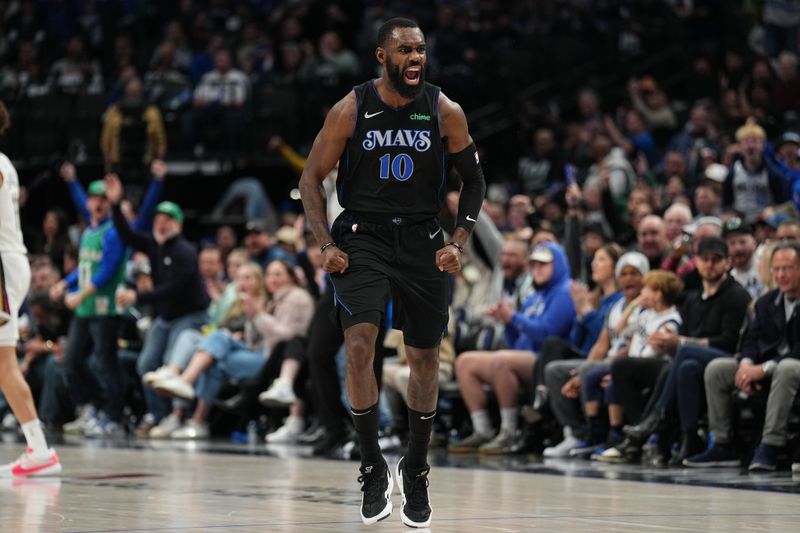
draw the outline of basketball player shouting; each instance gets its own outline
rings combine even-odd
[[[0,152],[0,387],[21,426],[27,442],[27,450],[15,461],[0,467],[0,477],[17,476],[50,475],[61,472],[61,465],[55,452],[48,448],[35,408],[30,389],[19,368],[16,357],[16,347],[19,337],[17,315],[29,288],[31,273],[23,240],[19,215],[19,183],[16,171],[8,157]],[[4,104],[0,101],[0,135],[10,126],[9,116]]]
[[[378,33],[376,56],[383,68],[382,77],[357,86],[331,109],[312,147],[300,183],[305,212],[322,251],[323,267],[331,276],[340,321],[344,331],[347,358],[346,385],[361,452],[362,522],[370,525],[391,515],[391,494],[395,479],[402,495],[401,520],[409,527],[427,527],[430,523],[427,452],[437,400],[438,347],[448,321],[446,276],[460,270],[462,249],[477,219],[485,190],[483,175],[462,109],[425,80],[426,46],[422,31],[414,21],[397,17],[383,24]],[[389,297],[393,302],[393,327],[403,331],[411,373],[408,387],[409,443],[406,455],[399,460],[393,475],[382,456],[378,443],[378,389],[372,366],[375,341]],[[445,243],[436,218],[445,197],[445,153],[463,178],[456,227],[451,242]],[[320,184],[339,160],[337,192],[344,211],[329,228]]]

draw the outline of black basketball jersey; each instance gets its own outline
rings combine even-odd
[[[364,212],[404,215],[437,215],[444,199],[445,189],[445,151],[439,128],[438,105],[440,88],[426,82],[423,89],[415,100],[404,106],[396,109],[386,104],[380,99],[373,80],[354,87],[357,103],[355,127],[340,160],[337,187],[339,201],[345,209]]]

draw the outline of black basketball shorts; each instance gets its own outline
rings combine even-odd
[[[443,232],[435,218],[419,220],[400,216],[357,213],[345,211],[334,221],[332,235],[340,249],[349,255],[349,266],[345,273],[331,275],[339,318],[343,329],[359,323],[370,323],[380,326],[384,321],[388,300],[392,299],[392,328],[403,331],[405,344],[422,349],[438,346],[445,331],[448,320],[447,297],[447,273],[439,271],[435,261],[435,253],[444,245]]]

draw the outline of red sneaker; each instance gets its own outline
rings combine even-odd
[[[44,457],[33,456],[30,448],[15,461],[6,465],[0,466],[0,477],[13,477],[42,476],[58,474],[63,470],[57,455],[53,449],[48,449],[48,456]]]

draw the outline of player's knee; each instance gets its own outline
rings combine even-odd
[[[436,378],[438,374],[439,360],[436,353],[430,354],[418,354],[414,356],[409,355],[408,362],[411,372],[416,377],[423,377],[421,378],[431,377]]]
[[[348,366],[359,368],[372,365],[372,360],[374,356],[374,342],[372,342],[364,336],[358,335],[354,335],[347,339],[346,347]]]
[[[412,365],[412,368],[416,368],[423,369],[426,371],[438,371],[439,365],[439,360],[437,355],[433,355],[431,356],[427,356],[421,357],[410,363]]]

